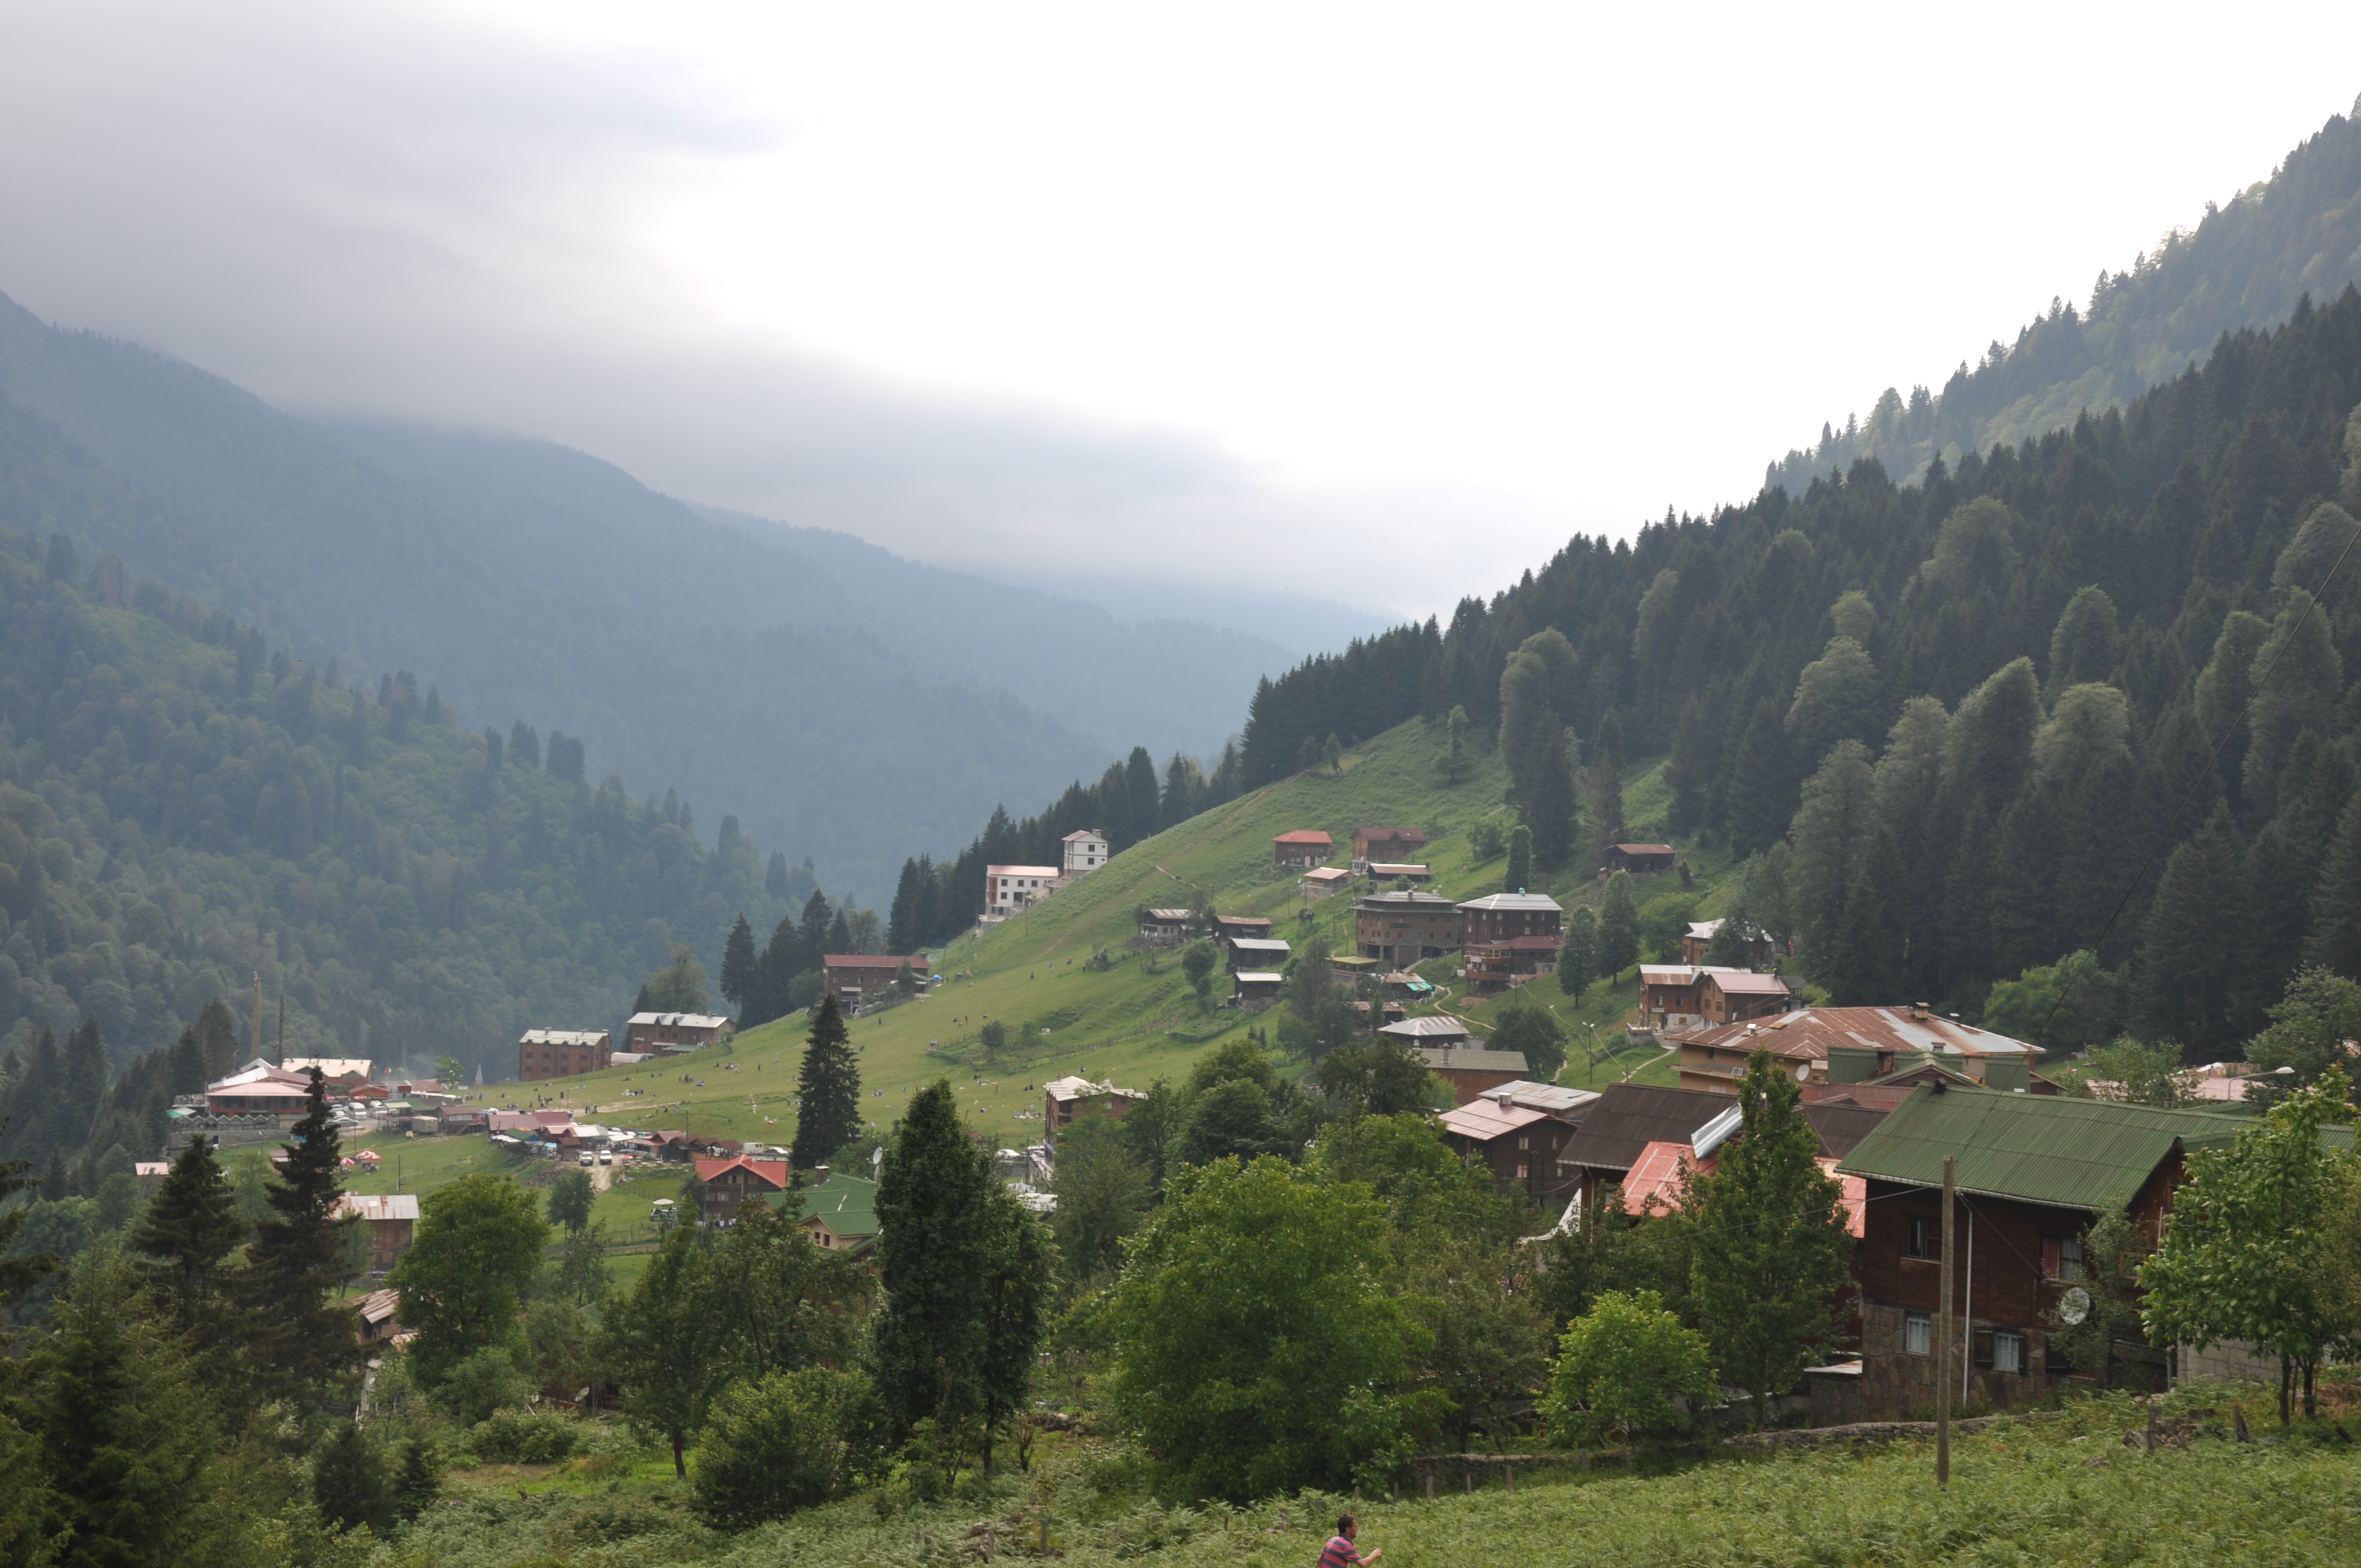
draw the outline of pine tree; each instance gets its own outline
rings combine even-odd
[[[1620,718],[1611,707],[1601,718],[1592,750],[1595,822],[1593,839],[1593,864],[1604,864],[1609,848],[1624,841],[1627,836],[1622,800],[1623,740]]]
[[[1563,927],[1563,941],[1557,960],[1556,978],[1561,990],[1569,996],[1580,997],[1597,977],[1598,968],[1598,938],[1597,916],[1587,904],[1577,904],[1565,914]]]
[[[1532,833],[1526,826],[1521,824],[1512,828],[1510,839],[1503,890],[1511,893],[1523,893],[1532,882],[1533,850]]]
[[[96,1015],[86,1013],[67,1041],[61,1059],[62,1119],[58,1129],[60,1143],[78,1150],[89,1135],[93,1121],[104,1096],[108,1080],[107,1055]]]
[[[1598,960],[1601,972],[1611,978],[1639,961],[1640,931],[1636,897],[1630,873],[1619,870],[1609,878],[1602,898],[1598,921]]]
[[[2326,968],[2349,978],[2361,979],[2361,794],[2356,794],[2342,813],[2313,895],[2312,927],[2305,947],[2304,962]]]
[[[1751,1391],[1757,1430],[1767,1422],[1771,1398],[1788,1387],[1841,1326],[1831,1306],[1846,1282],[1852,1249],[1838,1186],[1817,1166],[1818,1140],[1798,1109],[1801,1091],[1767,1051],[1756,1051],[1738,1088],[1741,1130],[1726,1145],[1715,1172],[1691,1181],[1681,1205],[1691,1239],[1691,1300],[1726,1375]]]
[[[949,1080],[939,1080],[915,1094],[883,1160],[876,1202],[880,1234],[875,1255],[884,1299],[873,1318],[871,1354],[878,1392],[895,1432],[905,1433],[919,1420],[938,1419],[945,1438],[985,1412],[995,1393],[987,1376],[993,1357],[979,1283],[996,1277],[1006,1245],[1001,1226],[1006,1215],[986,1157],[962,1125]]]
[[[239,1059],[238,1029],[226,1003],[217,994],[209,998],[201,1012],[193,1028],[211,1080],[225,1077],[236,1069]]]
[[[1775,699],[1765,697],[1756,706],[1733,760],[1725,811],[1733,852],[1761,851],[1783,837],[1794,808],[1785,737]]]
[[[1321,762],[1324,770],[1332,774],[1340,773],[1344,750],[1337,735],[1332,732],[1327,738],[1321,751]]]
[[[808,1169],[824,1163],[861,1133],[860,1075],[847,1030],[832,992],[825,993],[808,1036],[798,1079],[799,1110],[791,1158],[796,1168]]]
[[[295,1126],[278,1180],[267,1191],[271,1214],[257,1229],[245,1277],[249,1330],[260,1366],[258,1381],[289,1392],[323,1387],[341,1378],[356,1359],[349,1318],[333,1299],[345,1273],[346,1227],[361,1223],[357,1217],[338,1219],[340,1139],[329,1113],[324,1077],[313,1068],[305,1114]]]
[[[836,913],[824,893],[817,889],[806,903],[798,926],[799,966],[797,972],[819,967],[821,957],[829,951],[840,949],[829,947]]]
[[[194,1333],[216,1322],[225,1293],[223,1266],[244,1240],[246,1228],[238,1215],[235,1195],[205,1136],[198,1134],[177,1158],[141,1218],[130,1242],[134,1251],[154,1260],[148,1267],[153,1285],[183,1332]]]
[[[340,1422],[314,1461],[312,1496],[323,1518],[338,1529],[348,1531],[365,1523],[381,1535],[398,1518],[395,1498],[381,1455],[375,1452],[357,1425]]]
[[[508,757],[532,768],[539,768],[541,761],[541,751],[537,731],[520,718],[513,722],[507,748]]]
[[[858,949],[850,917],[850,905],[838,907],[829,928],[825,952],[851,953]]]
[[[722,996],[743,1011],[755,978],[756,954],[749,923],[741,911],[737,916],[725,940],[718,987]]]
[[[1517,808],[1521,821],[1532,836],[1533,860],[1545,869],[1564,867],[1572,857],[1578,821],[1572,737],[1559,725],[1537,740]]]
[[[788,894],[788,875],[786,862],[783,851],[774,850],[769,858],[765,874],[765,892],[770,898],[784,900]]]
[[[2245,853],[2226,805],[2222,805],[2194,837],[2170,855],[2143,931],[2143,963],[2134,1003],[2144,1034],[2149,1038],[2172,1039],[2210,1051],[2226,1051],[2237,1043],[2231,1023],[2232,992],[2241,972]]]
[[[922,939],[916,929],[918,898],[918,867],[915,857],[905,861],[889,909],[885,938],[886,951],[893,953],[907,953]]]
[[[71,1195],[71,1177],[61,1146],[52,1144],[40,1184],[40,1196],[46,1201],[54,1202],[61,1201]]]

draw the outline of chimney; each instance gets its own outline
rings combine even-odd
[[[826,1184],[829,1175],[829,1168],[823,1165],[814,1168],[812,1186],[822,1186]]]
[[[1927,1018],[1930,1010],[1928,1003],[1923,1002],[1913,1003],[1912,1014],[1915,1019],[1923,1021]]]

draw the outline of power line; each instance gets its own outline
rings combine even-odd
[[[2219,762],[2238,726],[2226,726],[2203,771],[2192,778],[2180,801],[2109,916],[2092,949],[2094,954],[2100,949],[2182,818],[2206,776],[2217,774]],[[2243,722],[2312,613],[2324,600],[2327,589],[2361,538],[2361,526],[2356,528],[2305,606],[2302,615],[2281,641],[2260,679],[2252,683],[2238,717]],[[2066,995],[2061,987],[2033,1043],[2039,1049]]]

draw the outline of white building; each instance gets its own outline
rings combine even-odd
[[[1059,867],[1012,865],[988,865],[986,875],[986,917],[998,918],[1009,916],[1054,892],[1062,875]]]
[[[1085,829],[1071,833],[1064,838],[1062,874],[1069,879],[1084,874],[1105,863],[1110,854],[1109,842],[1104,835],[1096,830]]]

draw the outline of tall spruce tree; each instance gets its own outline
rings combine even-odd
[[[289,1394],[324,1390],[344,1377],[357,1359],[349,1316],[335,1299],[347,1256],[346,1227],[361,1223],[357,1216],[338,1218],[340,1138],[329,1113],[323,1074],[313,1067],[304,1115],[296,1125],[277,1180],[266,1191],[270,1213],[257,1229],[244,1277],[247,1311],[261,1383]]]
[[[237,1025],[228,1007],[219,994],[210,997],[201,1011],[194,1025],[195,1035],[211,1079],[227,1076],[238,1064],[240,1054]]]
[[[1563,928],[1563,940],[1557,960],[1556,977],[1561,990],[1569,996],[1580,997],[1598,973],[1598,938],[1597,916],[1587,905],[1577,903],[1565,914]]]
[[[798,1080],[799,1109],[791,1157],[794,1167],[809,1169],[824,1162],[851,1141],[861,1130],[860,1099],[861,1080],[856,1059],[833,992],[824,994],[808,1035]]]
[[[1503,885],[1503,892],[1523,893],[1531,883],[1532,876],[1533,838],[1531,829],[1521,824],[1512,828],[1510,838]]]
[[[1604,863],[1608,849],[1625,840],[1627,835],[1622,801],[1623,734],[1620,715],[1611,707],[1601,717],[1591,751],[1595,820],[1593,840],[1593,864]]]
[[[829,945],[837,913],[822,891],[816,889],[806,904],[798,922],[799,960],[798,973],[819,967],[821,956],[831,949]]]
[[[2224,803],[2193,839],[2177,848],[2169,859],[2143,932],[2144,960],[2135,995],[2134,1011],[2148,1038],[2173,1038],[2212,1052],[2227,1052],[2238,1041],[2231,1011],[2244,957],[2244,848]]]
[[[1602,896],[1598,920],[1598,953],[1599,972],[1611,978],[1640,960],[1640,931],[1638,911],[1633,884],[1628,872],[1618,871],[1609,877]]]
[[[2303,955],[2306,964],[2325,968],[2350,978],[2361,979],[2361,794],[2356,794],[2342,813],[2312,898],[2312,925]]]
[[[132,1234],[132,1249],[150,1260],[146,1271],[173,1321],[183,1332],[199,1334],[219,1326],[228,1306],[224,1265],[245,1239],[247,1228],[238,1215],[235,1195],[206,1136],[198,1134],[175,1160]]]
[[[1012,1329],[1023,1313],[995,1284],[1022,1264],[1027,1248],[1008,1234],[1014,1206],[990,1171],[988,1157],[966,1132],[949,1080],[939,1080],[917,1091],[886,1149],[876,1199],[880,1233],[876,1255],[884,1300],[874,1318],[870,1349],[875,1382],[894,1431],[905,1434],[919,1420],[937,1419],[945,1442],[953,1442],[995,1413],[1010,1409]]]
[[[757,958],[750,925],[741,911],[735,920],[725,940],[719,978],[719,988],[721,995],[743,1013],[754,983]]]
[[[1832,1305],[1847,1279],[1852,1247],[1838,1186],[1819,1170],[1817,1137],[1798,1109],[1801,1091],[1767,1051],[1756,1051],[1739,1087],[1741,1130],[1723,1149],[1716,1171],[1690,1181],[1682,1206],[1691,1238],[1691,1301],[1727,1375],[1751,1392],[1757,1431],[1767,1421],[1771,1398],[1793,1386],[1802,1370],[1838,1334],[1840,1324]]]

